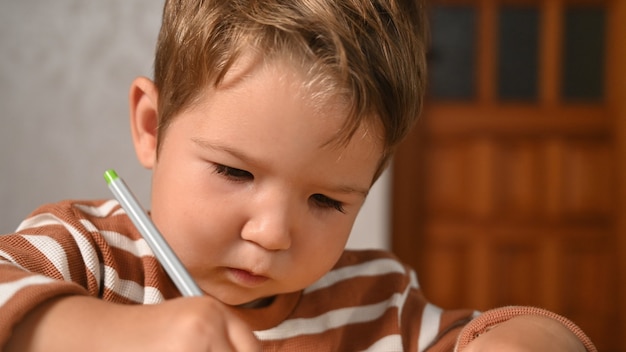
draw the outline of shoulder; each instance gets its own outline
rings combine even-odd
[[[116,210],[120,208],[119,204],[113,200],[64,200],[59,202],[44,204],[35,209],[19,227],[24,227],[31,223],[37,224],[36,218],[46,218],[51,219],[56,218],[61,221],[65,220],[70,221],[75,218],[96,217],[105,217],[109,216]]]
[[[67,215],[95,217],[107,217],[113,215],[118,210],[122,208],[116,200],[108,199],[80,200],[69,199],[53,203],[45,204],[37,208],[32,214],[33,215],[45,213],[49,213],[61,215]]]
[[[17,228],[17,232],[22,232],[27,231],[33,233],[39,232],[43,229],[48,229],[51,227],[60,226],[66,229],[70,232],[81,232],[85,233],[102,231],[114,231],[127,234],[131,237],[135,237],[132,224],[117,201],[113,200],[64,200],[59,202],[46,204],[41,206],[31,213]]]

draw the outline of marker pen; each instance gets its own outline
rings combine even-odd
[[[153,223],[123,180],[117,174],[114,170],[110,169],[105,172],[104,177],[107,182],[108,186],[127,214],[148,244],[154,253],[157,259],[173,281],[183,296],[203,296],[203,293],[174,252]]]

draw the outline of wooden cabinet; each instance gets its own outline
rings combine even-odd
[[[540,306],[567,316],[583,328],[602,351],[626,351],[626,0],[433,0],[429,2],[432,24],[431,73],[427,104],[419,125],[398,151],[393,163],[393,251],[417,269],[420,282],[430,301],[446,308],[470,307],[482,310],[512,304]]]

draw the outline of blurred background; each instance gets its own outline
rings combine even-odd
[[[20,1],[0,0],[0,166],[1,174],[0,193],[4,208],[0,215],[0,231],[4,233],[13,230],[24,217],[41,204],[71,198],[111,197],[102,176],[105,169],[116,168],[143,201],[148,202],[149,173],[141,169],[135,160],[129,131],[127,94],[132,79],[139,75],[151,75],[152,55],[159,25],[161,6],[158,1],[89,1],[67,0],[54,1],[32,0]]]
[[[405,143],[395,158],[392,186],[392,250],[415,267],[427,298],[445,308],[474,307],[482,310],[505,305],[529,305],[547,308],[571,319],[586,331],[601,351],[626,351],[626,210],[624,206],[626,183],[626,0],[430,0],[427,6],[432,23],[428,98],[421,125]]]
[[[138,75],[152,77],[154,47],[158,33],[163,2],[152,0],[112,0],[108,1],[82,0],[0,0],[0,198],[4,204],[0,216],[0,233],[9,233],[32,211],[39,205],[64,199],[112,198],[103,178],[103,171],[113,167],[123,177],[145,206],[149,205],[150,173],[140,167],[135,157],[129,130],[127,96],[131,81]],[[353,248],[387,248],[389,244],[389,176],[386,172],[373,189],[355,225],[349,244]]]

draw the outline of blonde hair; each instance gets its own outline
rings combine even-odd
[[[359,126],[368,121],[383,127],[384,152],[378,176],[397,145],[408,133],[421,111],[425,82],[426,23],[422,0],[167,0],[164,7],[163,20],[156,51],[154,79],[159,93],[159,145],[173,117],[189,107],[209,85],[218,86],[231,66],[244,54],[252,50],[265,59],[276,57],[286,58],[309,68],[310,78],[328,94],[340,94],[348,102],[350,114],[338,136],[339,140],[348,141]]]

